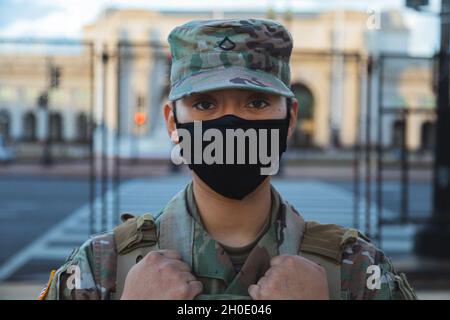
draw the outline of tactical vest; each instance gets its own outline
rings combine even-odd
[[[113,234],[116,247],[116,263],[116,280],[114,293],[108,298],[115,299],[120,299],[123,290],[126,277],[131,267],[151,251],[162,249],[174,249],[180,251],[183,261],[192,266],[192,247],[190,241],[193,230],[193,218],[186,214],[179,214],[184,211],[180,209],[173,205],[169,204],[161,215],[155,219],[150,213],[137,217],[130,214],[122,214],[121,219],[125,222],[116,227]],[[357,237],[361,235],[357,230],[343,227],[333,224],[323,224],[313,221],[305,221],[296,217],[293,224],[286,227],[292,231],[297,228],[303,228],[301,239],[290,239],[284,242],[287,246],[297,243],[299,244],[297,254],[321,265],[326,270],[330,299],[337,300],[341,299],[341,272],[340,267],[342,250],[348,242],[356,241]],[[196,299],[204,300],[223,299],[251,299],[248,295],[244,296],[225,294],[200,294]],[[283,248],[283,244],[279,248],[280,254],[292,252],[293,248]],[[100,254],[101,246],[96,246],[94,241],[93,249],[95,257]],[[288,236],[298,234],[298,232],[286,232]],[[94,270],[94,274],[98,274],[100,279],[101,270]]]

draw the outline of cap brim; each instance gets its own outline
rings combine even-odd
[[[185,78],[173,85],[169,94],[169,100],[173,101],[195,93],[200,93],[214,90],[227,89],[244,89],[282,95],[288,97],[293,97],[295,96],[289,88],[278,78],[268,73],[259,70],[255,70],[236,66],[211,70],[194,74]]]

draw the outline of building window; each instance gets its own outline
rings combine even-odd
[[[63,120],[61,114],[54,112],[56,113],[51,113],[49,116],[49,124],[50,136],[50,140],[54,142],[59,142],[63,141]]]
[[[36,141],[36,117],[34,113],[30,111],[25,114],[23,120],[23,130],[24,128],[23,135],[23,140],[26,141]]]
[[[77,136],[77,141],[85,143],[89,140],[89,134],[88,129],[89,131],[88,124],[88,119],[85,113],[79,113],[76,120]]]
[[[8,141],[10,138],[10,130],[11,118],[10,114],[8,110],[2,109],[4,110],[0,110],[0,139],[2,139]]]
[[[291,89],[299,103],[298,114],[297,121],[298,119],[298,127],[293,136],[293,141],[292,143],[294,147],[313,147],[313,142],[312,140],[314,132],[314,97],[311,91],[308,87],[301,83],[296,83],[291,86]]]

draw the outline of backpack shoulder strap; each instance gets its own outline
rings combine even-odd
[[[121,215],[123,223],[114,229],[114,236],[116,244],[117,252],[116,283],[116,289],[111,299],[120,299],[122,294],[126,277],[130,269],[141,259],[150,252],[159,249],[158,242],[157,230],[153,216],[150,214],[145,214],[139,217],[135,217],[129,213]]]
[[[117,253],[113,233],[111,232],[104,232],[106,233],[96,234],[91,237],[92,261],[92,272],[95,283],[99,293],[99,298],[102,300],[109,299],[111,294],[115,291],[116,285],[116,269]]]
[[[166,206],[163,210],[164,212],[158,217],[159,245],[161,249],[177,249],[181,254],[182,260],[190,266],[193,267],[193,249],[192,245],[194,237],[194,229],[195,225],[194,220],[191,215],[186,209],[186,196],[187,198],[186,188],[177,194]]]
[[[123,289],[126,277],[130,269],[142,258],[151,251],[162,249],[176,249],[180,251],[182,256],[183,261],[192,266],[192,250],[191,246],[193,233],[192,229],[193,225],[191,215],[185,214],[184,199],[184,191],[180,191],[155,218],[152,214],[145,214],[139,217],[135,217],[128,213],[122,214],[121,219],[125,222],[118,226],[114,230],[114,236],[117,249],[117,256],[116,289],[112,299],[120,299]],[[185,229],[186,225],[191,227]]]
[[[341,255],[345,245],[350,241],[355,241],[359,234],[358,230],[343,227],[335,224],[323,224],[313,221],[307,221],[303,239],[300,245],[300,255],[322,266],[326,270],[329,289],[330,300],[341,300]]]

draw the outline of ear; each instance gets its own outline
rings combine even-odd
[[[297,119],[299,104],[298,106],[298,101],[296,98],[292,98],[292,103],[290,111],[290,119],[288,133],[288,138],[290,138],[297,128]]]
[[[170,101],[165,104],[163,108],[163,112],[165,120],[166,128],[169,136],[172,142],[176,144],[179,143],[179,139],[176,127],[173,110],[173,106],[174,106],[173,102]]]

